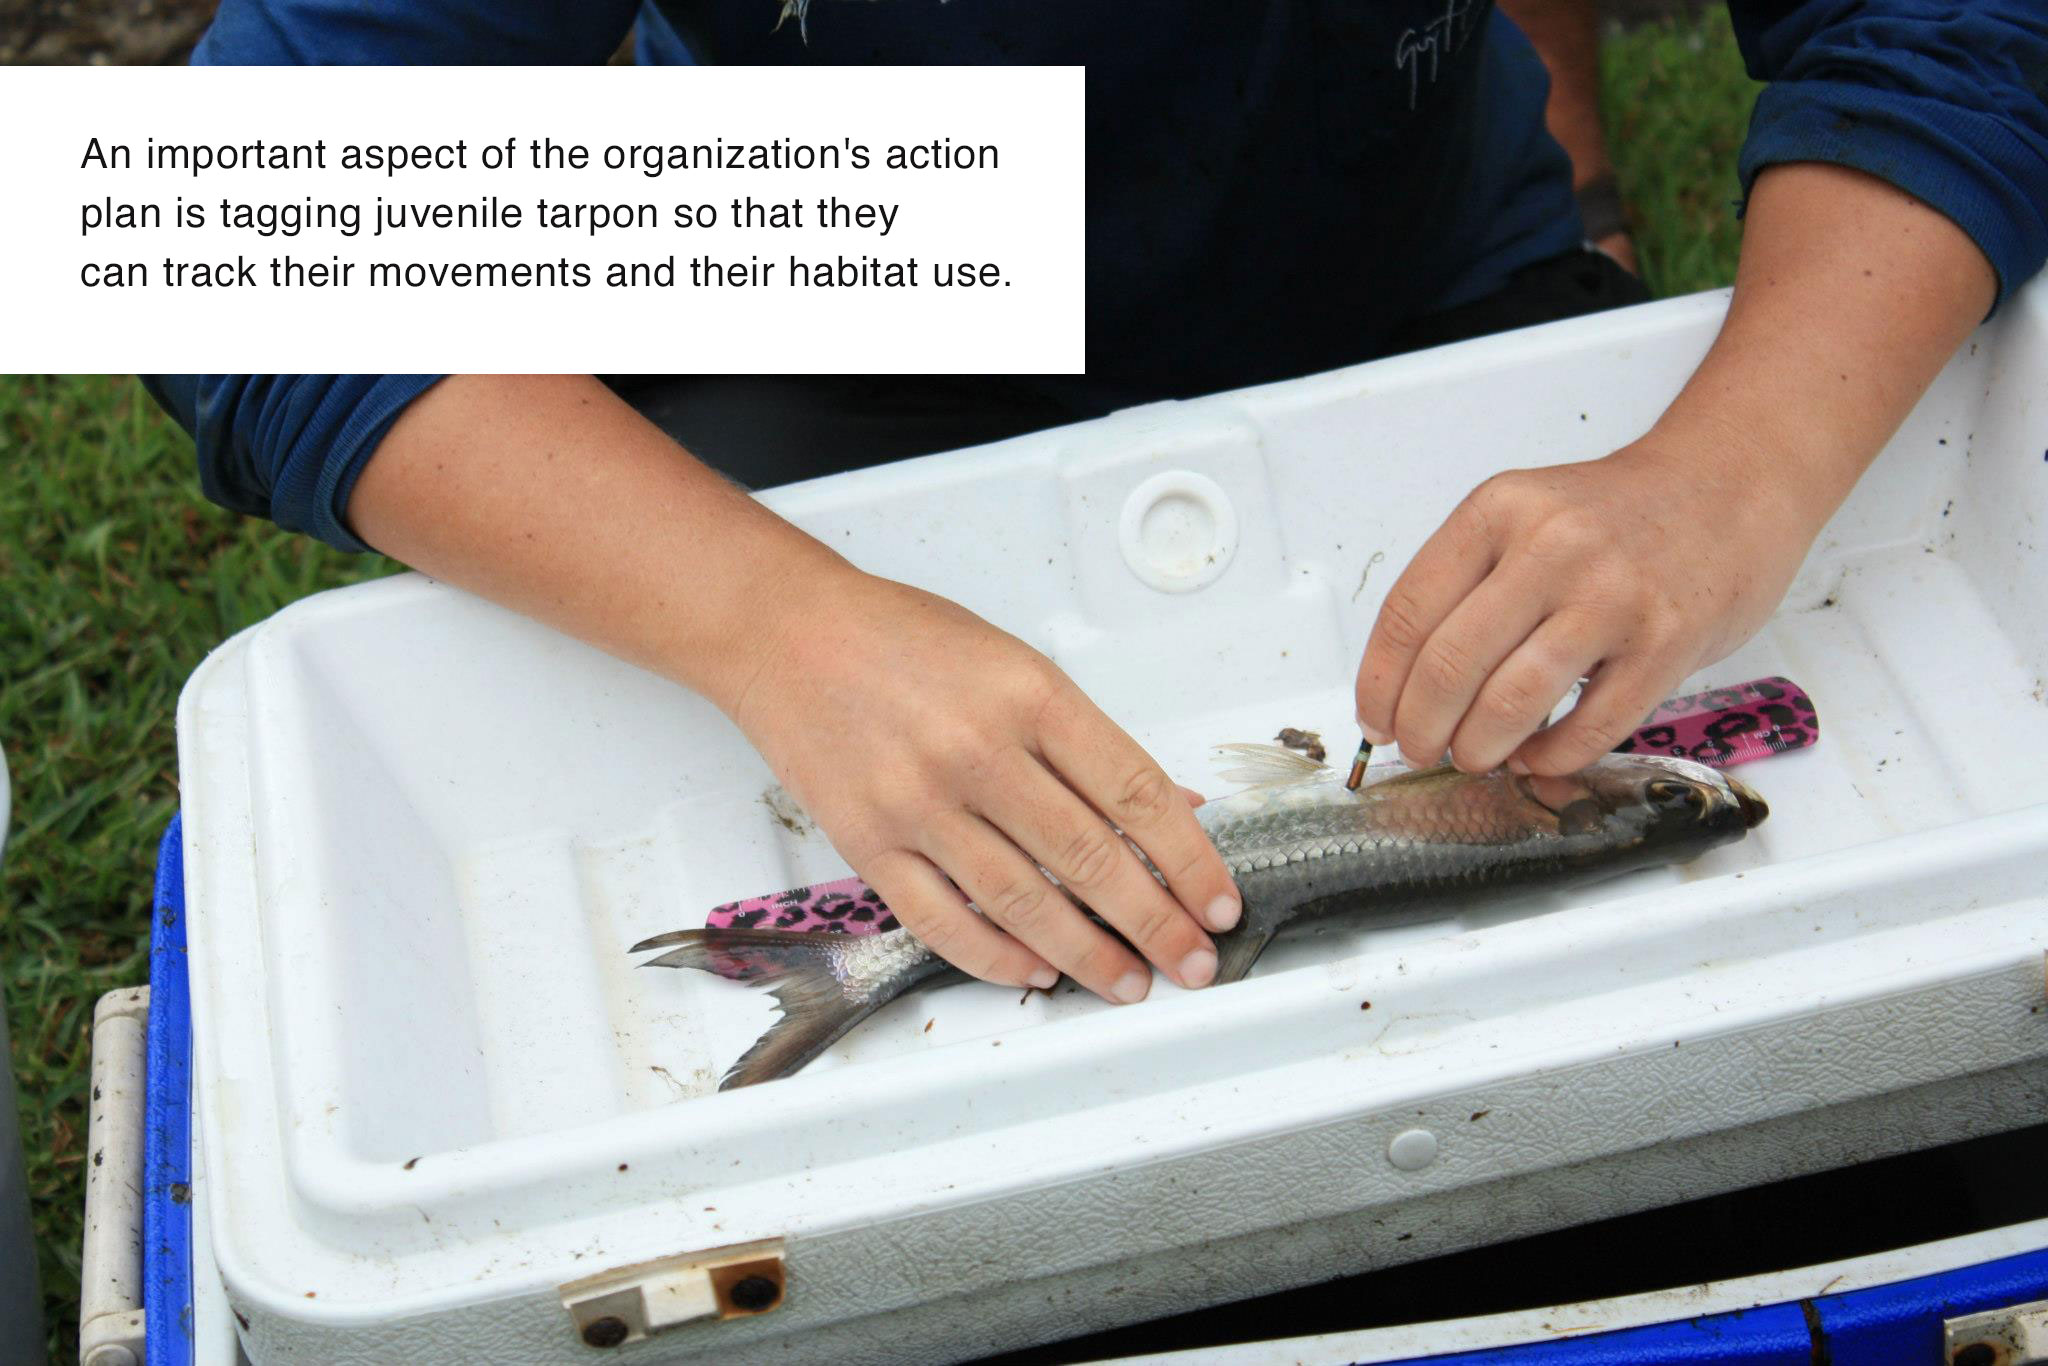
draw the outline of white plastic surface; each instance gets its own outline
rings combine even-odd
[[[553,1288],[609,1267],[769,1236],[789,1239],[790,1298],[770,1316],[684,1327],[633,1349],[639,1360],[946,1359],[971,1304],[977,1351],[1574,1221],[2026,1120],[2013,1091],[2048,1055],[2042,979],[2048,822],[2037,758],[2048,744],[2048,607],[2036,526],[2048,510],[2048,293],[2036,285],[1955,360],[1824,536],[1774,621],[1699,684],[1784,672],[1813,693],[1822,744],[1747,771],[1774,811],[1754,837],[1688,867],[1401,931],[1339,925],[1275,946],[1250,982],[1113,1012],[1064,988],[1049,999],[966,983],[900,1001],[793,1080],[717,1095],[712,1080],[771,1017],[764,997],[697,973],[634,971],[624,948],[734,897],[845,873],[822,837],[769,811],[767,769],[708,704],[452,589],[407,577],[313,598],[224,646],[193,678],[179,710],[199,1103],[214,1249],[255,1360],[413,1361],[426,1344],[508,1360],[583,1360]],[[1700,357],[1726,301],[1712,294],[778,490],[767,501],[868,568],[944,592],[1047,651],[1184,782],[1215,792],[1208,747],[1295,726],[1346,735],[1354,665],[1381,593],[1462,492],[1497,468],[1591,456],[1640,434]],[[1134,490],[1175,470],[1213,481],[1237,518],[1229,571],[1190,591],[1163,592],[1132,572],[1122,533]],[[1389,1146],[1413,1128],[1436,1137],[1435,1160],[1404,1171]],[[1911,1117],[1940,1089],[1940,1123]]]
[[[1212,478],[1189,471],[1171,469],[1146,479],[1127,497],[1120,520],[1119,545],[1128,566],[1147,585],[1166,592],[1190,592],[1209,585],[1226,572],[1237,547],[1237,512],[1227,493]]]
[[[190,1171],[193,1194],[191,1221],[192,1269],[192,1366],[235,1366],[247,1360],[236,1332],[235,1312],[230,1305],[213,1249],[207,1165],[201,1136],[196,1126],[192,1130]]]
[[[107,992],[97,1003],[93,1021],[88,1147],[92,1160],[86,1171],[86,1205],[80,1269],[80,1366],[141,1366],[145,1356],[142,1261],[148,987]]]

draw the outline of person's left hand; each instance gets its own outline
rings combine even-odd
[[[1828,511],[1807,506],[1772,470],[1772,453],[1745,447],[1725,430],[1658,432],[1601,460],[1497,474],[1466,497],[1393,585],[1379,613],[1357,676],[1356,699],[1360,727],[1375,744],[1397,742],[1410,765],[1436,764],[1447,751],[1458,768],[1477,772],[1502,765],[1544,775],[1574,772],[1613,748],[1689,673],[1726,655],[1753,634],[1775,609]],[[1592,677],[1575,708],[1554,726],[1540,731],[1555,704],[1585,675]]]

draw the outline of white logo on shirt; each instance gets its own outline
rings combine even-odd
[[[1403,32],[1397,43],[1395,56],[1397,71],[1405,70],[1410,78],[1410,110],[1416,108],[1426,55],[1428,80],[1433,85],[1438,78],[1440,61],[1459,51],[1470,36],[1473,0],[1444,0],[1443,13],[1418,30],[1412,27]]]

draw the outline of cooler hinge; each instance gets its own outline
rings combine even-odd
[[[1945,1320],[1944,1359],[1951,1366],[2033,1366],[2048,1362],[2048,1299]]]
[[[594,1348],[611,1348],[640,1340],[687,1321],[712,1317],[723,1319],[756,1316],[777,1309],[786,1297],[787,1285],[782,1239],[773,1239],[648,1261],[579,1280],[560,1287],[561,1300],[581,1341]]]

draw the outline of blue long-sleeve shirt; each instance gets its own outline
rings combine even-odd
[[[289,530],[305,531],[330,544],[352,551],[369,549],[344,521],[349,498],[364,466],[404,407],[441,377],[429,375],[149,375],[142,380],[155,399],[195,438],[202,490],[209,499],[235,511],[269,518]]]
[[[195,62],[473,63],[602,61],[637,17],[642,61],[759,64],[1082,63],[1088,67],[1088,375],[1083,384],[1100,407],[1244,385],[1333,367],[1368,356],[1403,322],[1498,290],[1518,268],[1570,249],[1581,235],[1564,154],[1543,130],[1547,77],[1528,42],[1484,0],[1193,0],[881,0],[814,4],[805,25],[778,22],[781,0],[652,0],[636,14],[631,0],[225,0]],[[1901,186],[1956,221],[1992,260],[2002,299],[2048,257],[2048,15],[2031,0],[1730,0],[1749,72],[1774,84],[1761,96],[1739,167],[1744,193],[1765,166],[1794,160],[1845,163]],[[368,376],[158,376],[152,390],[195,435],[210,496],[358,549],[342,518],[350,488],[392,420],[432,377]]]

